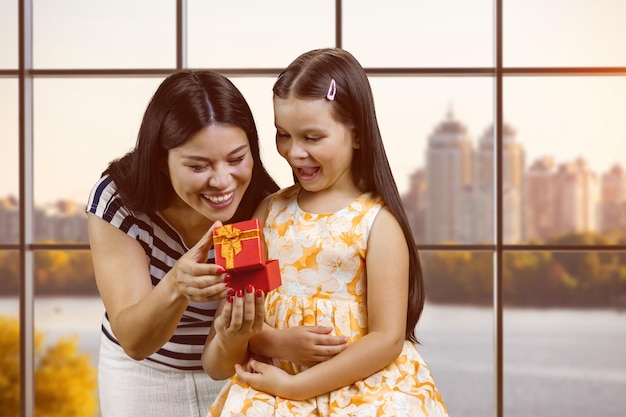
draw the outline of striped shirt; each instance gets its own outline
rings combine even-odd
[[[108,176],[103,176],[92,189],[88,202],[87,211],[92,213],[108,222],[139,242],[144,249],[153,287],[157,285],[175,263],[187,250],[178,232],[158,213],[148,214],[132,212],[124,206],[113,182]],[[201,361],[201,353],[219,302],[196,303],[190,302],[170,339],[158,351],[146,359],[182,370],[202,370]],[[102,324],[102,331],[111,342],[119,344],[112,330],[106,312]],[[214,262],[212,249],[208,262]]]

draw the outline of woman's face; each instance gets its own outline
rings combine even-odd
[[[207,218],[213,221],[219,220],[224,222],[233,217],[251,181],[254,162],[246,133],[241,128],[224,125],[212,125],[199,131],[180,147],[170,150],[168,154],[168,167],[170,179],[175,192],[182,201]]]

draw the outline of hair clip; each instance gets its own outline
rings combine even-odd
[[[331,79],[330,85],[327,93],[326,98],[331,101],[334,101],[336,93],[336,83],[334,79]]]

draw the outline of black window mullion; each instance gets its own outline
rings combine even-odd
[[[33,241],[34,218],[33,213],[33,79],[30,72],[33,63],[32,26],[32,0],[20,0],[18,13],[18,36],[19,40],[18,51],[19,56],[18,71],[18,92],[19,110],[18,115],[19,139],[19,274],[20,300],[19,304],[20,340],[20,416],[34,416],[34,410],[34,276],[34,254],[30,246]]]

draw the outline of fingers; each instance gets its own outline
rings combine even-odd
[[[228,302],[230,305],[229,313],[230,319],[228,325],[228,331],[251,335],[259,332],[263,327],[263,323],[265,319],[265,311],[264,306],[263,291],[259,290],[256,291],[250,284],[245,291],[241,290],[228,292]]]
[[[222,223],[219,221],[215,221],[213,225],[209,229],[196,244],[188,251],[192,257],[196,262],[206,262],[210,248],[213,246],[213,230],[218,227],[222,227]]]
[[[311,326],[307,328],[307,330],[313,333],[320,334],[328,334],[332,332],[333,328],[328,326]]]

